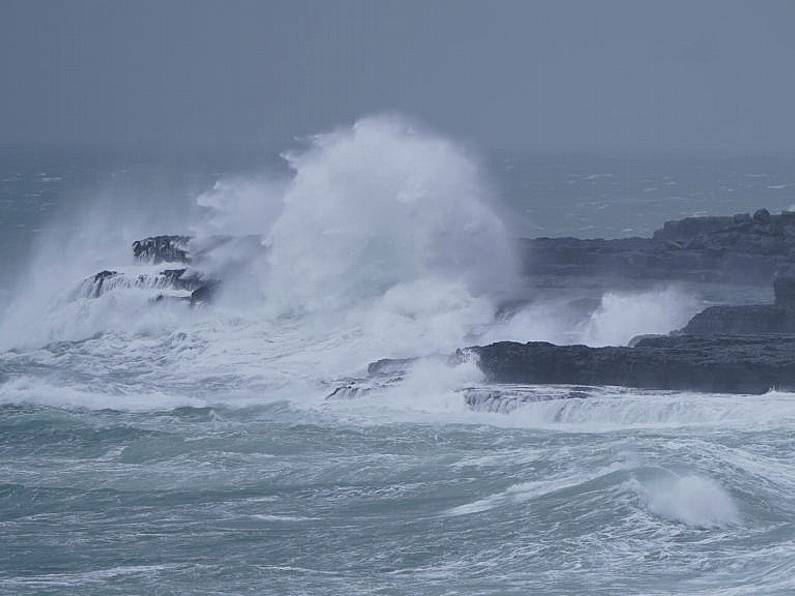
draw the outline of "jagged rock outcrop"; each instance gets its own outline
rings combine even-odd
[[[633,279],[654,279],[708,281],[732,283],[769,282],[776,271],[795,265],[795,212],[783,212],[779,215],[772,215],[764,208],[755,213],[721,217],[694,217],[667,222],[649,238],[604,239],[550,238],[521,239],[521,247],[525,272],[530,275],[625,277]]]
[[[136,260],[143,263],[159,264],[164,263],[182,263],[191,266],[166,268],[156,273],[149,272],[129,274],[113,270],[102,271],[84,280],[73,293],[73,298],[97,298],[111,291],[123,289],[157,290],[161,292],[152,297],[152,302],[186,302],[193,306],[210,303],[217,294],[221,285],[220,280],[199,269],[209,263],[218,269],[218,262],[212,260],[215,251],[233,252],[233,256],[241,252],[245,256],[234,258],[225,253],[223,262],[227,270],[238,271],[245,260],[246,249],[255,254],[263,249],[260,237],[250,236],[236,238],[225,236],[211,236],[195,244],[191,237],[182,235],[163,235],[145,238],[132,243],[132,253]]]
[[[158,302],[178,300],[189,302],[191,306],[208,304],[216,298],[221,287],[220,272],[225,276],[239,274],[256,258],[268,250],[260,235],[249,235],[237,237],[222,235],[215,235],[197,239],[183,235],[162,235],[145,238],[132,243],[133,256],[139,261],[153,264],[168,263],[182,263],[191,265],[191,268],[176,268],[164,270],[158,274],[156,283],[162,283],[163,289],[182,290],[189,292],[188,296],[161,294],[154,299]],[[217,272],[213,274],[202,273],[202,269]]]
[[[581,345],[560,346],[544,342],[503,342],[460,350],[457,356],[464,358],[476,355],[489,383],[570,385],[612,385],[637,388],[715,392],[761,394],[773,388],[795,389],[795,336],[731,336],[709,337],[682,335],[640,339],[635,347],[615,347],[593,348]]]
[[[133,242],[132,247],[133,255],[137,260],[156,264],[164,262],[179,263],[190,263],[190,258],[188,248],[191,237],[182,235],[161,235],[146,238]]]

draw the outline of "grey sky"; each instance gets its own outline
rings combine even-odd
[[[714,148],[743,151],[795,149],[795,2],[787,0],[721,0],[447,1],[325,0],[307,1],[183,0],[0,0],[0,143],[156,143],[181,146],[251,142],[281,144],[289,138],[327,128],[373,112],[395,110],[414,115],[438,129],[484,146],[538,149],[647,149]]]

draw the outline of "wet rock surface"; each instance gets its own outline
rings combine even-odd
[[[459,351],[458,356],[462,358],[475,354],[489,382],[518,384],[611,385],[638,388],[711,392],[760,394],[773,389],[795,389],[795,336],[729,336],[707,337],[683,335],[640,339],[635,347],[613,347],[593,348],[581,345],[560,346],[544,342],[500,342]]]
[[[504,414],[510,413],[517,409],[532,403],[555,400],[584,399],[591,396],[593,391],[593,387],[582,387],[540,388],[536,386],[503,384],[499,386],[470,387],[462,391],[466,405],[473,410],[477,411]]]
[[[104,270],[84,280],[75,291],[74,298],[98,298],[111,291],[127,289],[145,289],[165,291],[178,291],[186,293],[188,298],[197,291],[201,290],[214,282],[206,279],[199,271],[183,269],[168,269],[155,273],[140,273],[132,275],[116,271]],[[166,296],[160,295],[155,298],[161,301]]]
[[[162,264],[167,267],[159,271],[127,273],[113,270],[104,270],[84,280],[74,292],[73,298],[98,298],[111,291],[129,289],[155,290],[161,292],[155,294],[151,300],[156,303],[171,302],[184,302],[194,306],[210,302],[217,293],[221,282],[193,265],[189,248],[192,238],[184,235],[162,235],[145,238],[132,243],[132,254],[136,261],[153,265]],[[198,248],[199,263],[213,249],[226,244],[231,240],[225,237],[215,237]]]

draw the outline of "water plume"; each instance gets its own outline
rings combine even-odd
[[[313,308],[351,304],[373,296],[380,296],[396,285],[429,278],[460,281],[474,293],[494,292],[512,282],[517,271],[510,239],[491,206],[491,195],[476,162],[456,145],[440,137],[420,131],[414,124],[397,117],[377,117],[361,120],[353,126],[315,137],[306,151],[286,155],[295,176],[284,194],[284,209],[267,236],[272,251],[269,256],[268,289],[285,302]]]

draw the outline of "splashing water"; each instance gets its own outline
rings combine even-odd
[[[643,334],[664,334],[684,326],[692,316],[701,309],[700,303],[693,297],[674,287],[670,287],[659,290],[627,293],[609,292],[602,297],[600,306],[591,316],[582,332],[582,343],[593,346],[616,345],[626,345],[633,337]]]
[[[115,282],[116,291],[85,297],[72,289],[99,264],[114,271],[125,265],[135,276],[142,267],[118,256],[118,250],[108,252],[122,263],[98,259],[91,242],[45,248],[33,270],[67,272],[74,280],[67,284],[65,272],[43,284],[40,274],[24,287],[0,328],[3,345],[40,345],[51,341],[82,340],[106,332],[132,334],[131,347],[141,334],[187,333],[196,338],[196,348],[174,360],[168,374],[204,378],[225,375],[231,367],[243,387],[251,381],[291,391],[290,378],[301,378],[312,384],[356,372],[373,359],[450,352],[471,340],[493,321],[495,297],[510,290],[517,280],[517,263],[509,235],[492,207],[493,197],[474,159],[456,145],[398,117],[374,117],[310,139],[305,149],[284,155],[292,176],[226,178],[198,197],[201,218],[188,225],[195,234],[194,246],[210,245],[218,235],[254,234],[262,251],[251,251],[251,243],[227,244],[210,255],[209,268],[225,280],[216,308],[195,312],[166,305],[154,307],[144,284]],[[256,363],[275,358],[283,369],[277,374],[263,373]],[[107,238],[107,217],[84,236]],[[105,354],[123,367],[125,352]],[[298,352],[279,350],[288,345],[303,346]],[[229,352],[237,355],[234,364],[227,361]],[[96,339],[98,353],[103,352],[103,341]]]
[[[606,346],[625,346],[636,336],[647,334],[665,334],[683,327],[693,315],[704,307],[693,295],[675,286],[640,291],[623,291],[613,290],[603,293],[595,308],[581,312],[572,309],[568,301],[559,299],[534,302],[489,330],[482,339],[489,342],[503,340],[524,341],[547,341],[560,344],[582,344],[595,347]]]
[[[0,549],[0,592],[147,593],[398,593],[793,593],[794,397],[780,392],[754,398],[592,388],[585,399],[558,399],[565,388],[534,387],[539,398],[505,415],[469,410],[459,390],[484,381],[475,361],[448,366],[445,357],[423,360],[408,369],[402,382],[353,400],[323,400],[342,378],[364,375],[367,363],[380,358],[447,354],[460,346],[502,339],[623,343],[638,333],[666,332],[681,325],[695,303],[678,289],[605,293],[584,317],[562,315],[566,302],[536,302],[507,319],[495,321],[496,305],[517,286],[516,258],[477,162],[458,146],[397,117],[376,117],[312,138],[303,149],[286,155],[289,173],[223,178],[197,198],[197,209],[179,220],[138,213],[80,215],[80,235],[65,234],[45,242],[0,325],[0,354],[0,513],[5,541]],[[225,283],[211,308],[151,302],[159,269],[131,261],[128,243],[144,234],[190,232],[201,251],[225,235],[251,236],[213,250],[204,265]],[[98,296],[82,280],[105,268],[143,276],[144,283],[114,282],[114,289]]]
[[[652,512],[665,518],[680,522],[690,526],[703,528],[720,527],[739,523],[740,516],[732,497],[714,480],[697,475],[687,474],[688,475],[660,478],[643,484],[639,491]]]
[[[493,209],[493,197],[474,159],[448,140],[420,131],[415,125],[400,117],[376,117],[358,121],[354,126],[313,137],[306,149],[284,155],[293,176],[287,181],[226,179],[198,199],[209,212],[208,223],[195,226],[199,233],[260,233],[269,250],[257,273],[263,300],[285,311],[347,308],[383,296],[394,287],[432,280],[462,285],[471,295],[495,294],[510,288],[516,281],[517,263],[510,238]]]

